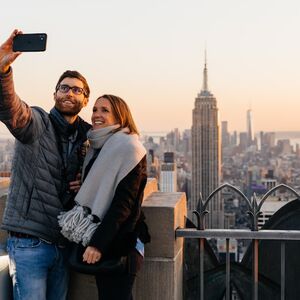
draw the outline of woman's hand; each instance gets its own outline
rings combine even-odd
[[[101,261],[100,260],[102,256],[101,252],[96,248],[91,246],[88,246],[85,251],[83,255],[83,261],[88,263],[89,264],[93,264],[99,261]]]

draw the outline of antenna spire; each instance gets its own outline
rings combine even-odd
[[[208,91],[208,81],[207,66],[207,51],[205,46],[205,61],[203,73],[203,91]]]

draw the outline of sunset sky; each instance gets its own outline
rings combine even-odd
[[[47,50],[43,53],[23,53],[13,65],[16,89],[20,97],[31,105],[37,105],[49,110],[53,105],[53,93],[56,82],[61,73],[67,69],[77,69],[88,79],[92,91],[89,105],[81,114],[86,120],[90,119],[92,106],[96,97],[106,93],[115,94],[125,99],[130,106],[139,128],[143,131],[168,131],[174,128],[185,129],[191,127],[192,113],[195,98],[200,91],[202,86],[205,46],[207,50],[208,74],[209,89],[217,97],[220,121],[228,120],[230,130],[246,131],[246,111],[251,107],[255,131],[300,131],[300,37],[300,2],[288,0],[284,1],[270,0],[211,0],[207,1],[195,0],[92,0],[80,1],[58,0],[46,1],[28,0],[5,1],[1,9],[0,34],[1,44],[16,27],[25,33],[44,32],[48,34]]]

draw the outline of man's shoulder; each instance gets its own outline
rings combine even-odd
[[[32,117],[34,118],[36,124],[43,124],[47,127],[50,122],[50,114],[47,112],[42,108],[38,106],[31,106],[32,113]]]
[[[32,110],[37,112],[38,113],[42,114],[46,116],[49,116],[49,113],[48,113],[42,108],[38,106],[31,106],[31,108]]]

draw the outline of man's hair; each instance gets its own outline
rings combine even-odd
[[[89,98],[90,92],[90,90],[87,81],[83,75],[81,75],[78,71],[74,71],[68,70],[61,75],[56,85],[55,91],[57,91],[62,80],[66,78],[75,78],[80,80],[83,84],[84,94],[86,98]]]
[[[126,127],[129,129],[129,133],[131,134],[136,133],[134,134],[139,134],[131,113],[129,108],[126,102],[118,96],[104,94],[106,95],[99,96],[96,101],[102,98],[103,98],[107,99],[110,103],[112,107],[113,111],[113,113],[117,121],[120,126],[116,131]]]

